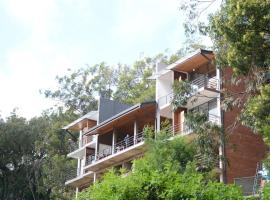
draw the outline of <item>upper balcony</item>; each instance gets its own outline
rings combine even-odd
[[[206,75],[203,75],[203,74],[198,77],[190,82],[190,83],[192,87],[193,91],[190,95],[190,97],[185,107],[191,109],[189,108],[195,107],[208,101],[214,98],[217,98],[219,94],[220,86],[220,80],[215,76],[210,78]],[[171,104],[173,97],[173,93],[170,93],[158,99],[159,106],[161,110],[167,108]]]
[[[70,142],[70,153],[66,156],[77,159],[78,158],[83,158],[85,156],[85,152],[87,148],[91,148],[94,149],[95,147],[96,141],[96,137],[94,136],[90,136],[84,135],[82,141],[73,142]],[[81,144],[79,143],[81,142]]]

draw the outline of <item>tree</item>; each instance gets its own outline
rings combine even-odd
[[[112,91],[115,86],[117,72],[113,67],[107,66],[103,61],[102,63],[92,66],[87,65],[86,68],[81,68],[69,74],[62,77],[57,76],[56,79],[58,81],[59,89],[55,90],[44,90],[45,97],[54,99],[60,101],[64,106],[66,108],[81,115],[93,110],[97,110],[97,103],[96,96],[100,96],[108,98],[112,98]],[[62,106],[61,104],[57,106]]]
[[[218,62],[220,62],[222,66],[231,66],[236,73],[247,75],[252,69],[257,68],[267,69],[270,64],[270,30],[269,26],[270,22],[270,15],[269,11],[270,7],[270,0],[230,0],[228,1],[224,1],[220,10],[211,17],[210,34],[215,45],[215,51],[218,58]]]
[[[38,200],[41,199],[70,199],[74,191],[64,187],[65,179],[72,169],[76,169],[75,162],[66,158],[66,154],[68,153],[68,135],[61,130],[62,124],[64,120],[70,120],[67,115],[56,113],[52,113],[35,118],[28,121],[26,119],[19,117],[14,113],[5,120],[2,120],[0,124],[0,194],[0,198],[4,200],[9,199],[30,199]]]
[[[149,138],[147,142],[148,146],[148,151],[144,157],[133,162],[133,170],[126,176],[122,175],[128,172],[122,169],[120,174],[113,170],[106,173],[102,180],[79,194],[79,200],[93,199],[96,200],[103,200],[107,199],[120,200],[128,199],[133,200],[150,200],[159,200],[164,199],[168,200],[187,199],[202,199],[206,200],[225,199],[243,199],[240,191],[236,186],[232,186],[221,184],[209,179],[205,179],[205,173],[198,172],[193,162],[194,156],[194,147],[189,144],[181,138],[176,138],[173,140],[163,140],[168,137],[166,130],[157,135],[158,136],[157,140]]]

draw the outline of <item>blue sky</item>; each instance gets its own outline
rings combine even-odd
[[[92,65],[104,61],[111,64],[122,63],[131,63],[142,54],[152,56],[168,49],[173,52],[180,48],[184,38],[182,23],[183,17],[179,9],[179,0],[173,0],[93,0],[48,0],[44,1],[34,0],[0,0],[0,45],[0,89],[1,93],[0,104],[0,115],[5,118],[14,108],[18,108],[18,114],[28,118],[39,115],[41,111],[55,104],[38,93],[40,89],[56,88],[55,75],[65,75],[68,68],[74,69],[82,67],[86,64]]]

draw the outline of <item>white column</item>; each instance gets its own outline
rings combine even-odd
[[[77,199],[78,197],[79,189],[80,188],[76,187],[76,194],[75,198]]]
[[[94,176],[93,181],[95,184],[97,177],[97,176],[96,172],[94,172]]]
[[[135,120],[134,123],[134,144],[138,143],[137,142],[138,126],[137,120]]]
[[[220,176],[220,182],[224,183],[225,181],[225,165],[224,160],[223,160],[225,156],[224,147],[225,143],[224,145],[224,130],[222,130],[221,138],[220,139],[219,154],[219,167],[221,171]],[[221,104],[221,95],[219,92],[217,99],[217,107],[219,120],[219,124],[223,129],[222,113]],[[221,90],[222,82],[221,72],[217,65],[216,70],[217,86],[217,90],[219,91]]]
[[[98,149],[99,146],[99,140],[98,139],[99,135],[97,133],[96,137],[96,141],[95,150],[95,162],[97,159],[99,148]]]
[[[113,130],[112,139],[112,154],[116,153],[115,152],[115,147],[117,135],[115,127]]]
[[[79,137],[79,148],[82,147],[83,143],[83,132],[84,131],[80,130]]]
[[[156,127],[154,128],[156,128],[155,132],[159,132],[161,127],[159,126],[161,126],[160,115],[159,105],[157,105],[156,116]]]

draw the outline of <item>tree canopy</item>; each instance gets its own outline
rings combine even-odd
[[[143,158],[134,161],[132,171],[126,176],[127,171],[124,169],[120,170],[120,174],[113,170],[109,171],[98,183],[96,183],[88,189],[80,193],[78,199],[81,200],[93,199],[98,200],[121,200],[128,199],[141,200],[145,199],[158,200],[164,199],[168,200],[189,199],[202,199],[206,200],[225,199],[243,199],[241,192],[236,186],[219,183],[215,180],[215,176],[211,176],[209,172],[204,173],[196,171],[196,165],[194,161],[195,150],[193,145],[189,143],[182,138],[176,138],[173,140],[167,140],[168,136],[166,131],[158,134],[156,140],[148,139],[147,143],[148,147],[147,152]]]

